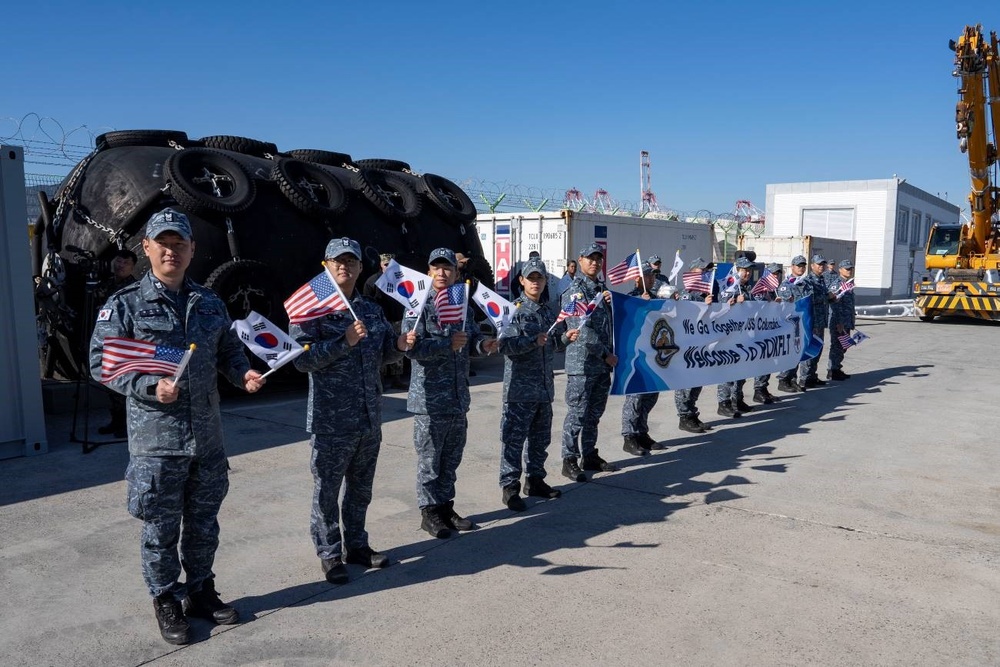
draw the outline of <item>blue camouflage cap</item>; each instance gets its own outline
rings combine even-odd
[[[648,263],[651,265],[659,264],[662,263],[661,257],[655,254],[651,255],[648,259]]]
[[[186,240],[192,240],[192,231],[190,223],[186,215],[171,208],[166,208],[152,215],[147,223],[145,237],[151,239],[155,239],[162,234],[169,231],[176,233]]]
[[[457,267],[458,263],[454,252],[447,248],[441,247],[432,251],[429,256],[428,265],[432,265],[437,261],[444,261],[452,265]]]
[[[801,255],[797,255],[791,259],[791,266],[795,266],[804,265],[808,263],[808,262],[805,256]]]
[[[735,265],[736,269],[750,269],[753,267],[753,263],[747,257],[741,257],[736,260]]]
[[[520,274],[521,276],[528,277],[534,273],[540,273],[543,277],[547,277],[547,271],[544,261],[539,258],[535,257],[525,262],[521,269]]]
[[[648,274],[653,272],[653,268],[650,261],[644,261],[641,266],[641,272],[644,274]]]
[[[774,273],[783,272],[783,268],[780,264],[772,262],[766,265],[766,270],[773,274]]]
[[[823,264],[827,263],[827,259],[820,254],[813,254],[811,261],[814,264]]]
[[[714,266],[713,262],[709,261],[707,262],[699,256],[690,262],[688,266],[689,270],[695,270],[697,269],[706,270]]]
[[[839,262],[839,268],[844,268],[849,269],[854,268],[854,263],[851,259],[846,259]]]
[[[345,237],[338,239],[332,239],[326,247],[325,258],[332,259],[344,254],[351,254],[358,259],[362,259],[361,249],[359,243],[355,240]]]
[[[591,243],[582,248],[579,254],[579,257],[587,257],[594,254],[598,254],[604,257],[604,249],[599,244],[595,243]]]

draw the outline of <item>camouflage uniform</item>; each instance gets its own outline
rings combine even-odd
[[[797,277],[790,275],[785,279],[776,292],[776,296],[781,296],[785,301],[794,303],[800,299],[812,294],[812,284],[808,279],[809,273],[807,267],[807,273]],[[780,372],[777,376],[780,382],[788,382],[796,380],[796,371],[803,366],[807,362],[802,362],[785,371]]]
[[[769,394],[768,386],[770,378],[770,374],[767,374],[754,377],[754,388],[755,396],[759,393]],[[767,302],[773,302],[777,299],[777,295],[776,291],[768,291],[750,296],[751,300]],[[780,266],[776,264],[768,264],[766,269],[772,273],[776,273]]]
[[[564,340],[566,347],[565,369],[567,376],[565,398],[568,408],[563,427],[561,455],[564,460],[581,456],[585,459],[596,453],[599,421],[605,410],[611,384],[611,367],[604,360],[607,355],[612,353],[611,338],[611,311],[604,299],[600,298],[594,310],[579,328],[579,335],[575,341]],[[593,280],[580,272],[563,295],[562,305],[567,306],[575,294],[580,302],[589,303],[605,290],[604,284]],[[557,324],[554,334],[563,335],[569,329],[568,318]]]
[[[499,352],[505,355],[503,394],[503,408],[501,422],[501,458],[499,483],[502,488],[519,481],[522,473],[522,455],[527,476],[541,479],[546,476],[544,464],[547,457],[547,449],[551,441],[552,405],[554,398],[553,365],[554,352],[563,350],[565,346],[559,335],[550,336],[545,346],[539,347],[536,343],[537,336],[549,330],[556,318],[549,306],[543,301],[537,303],[522,295],[514,303],[517,308],[511,321],[499,339]]]
[[[849,334],[855,327],[855,295],[853,290],[844,294],[832,304],[829,326],[831,333],[831,340],[828,358],[828,371],[842,370],[842,366],[845,350],[838,340],[839,336],[844,334],[838,332],[838,326],[843,328],[843,333]],[[841,281],[838,281],[832,292],[839,289]],[[849,266],[853,267],[853,263]]]
[[[699,386],[686,389],[675,390],[674,395],[676,411],[679,417],[691,417],[697,419],[700,413],[697,407],[697,403],[703,388]],[[680,291],[680,299],[698,302],[704,302],[708,295],[702,292],[693,292],[685,289]],[[713,303],[717,303],[719,298],[719,291],[717,283],[713,283],[712,291]]]
[[[312,503],[310,528],[317,555],[324,560],[340,558],[345,551],[369,547],[365,523],[366,512],[372,498],[372,488],[381,441],[381,367],[402,358],[403,354],[396,346],[396,335],[379,305],[356,292],[350,301],[353,311],[366,327],[367,335],[351,347],[346,340],[345,332],[355,321],[347,309],[290,327],[289,335],[301,344],[311,347],[292,362],[298,370],[309,373],[309,393],[306,428],[312,435],[311,469],[315,483]],[[344,494],[343,507],[338,504],[342,485]],[[339,521],[342,516],[343,539]]]
[[[821,341],[820,351],[817,355],[800,363],[798,369],[798,383],[803,386],[807,381],[816,380],[819,358],[822,353],[822,345],[823,333],[828,325],[830,308],[829,295],[829,289],[826,279],[823,274],[818,276],[810,271],[805,277],[807,288],[812,297],[813,335],[819,337]]]
[[[717,399],[719,403],[725,403],[733,405],[735,409],[738,403],[744,403],[744,387],[746,382],[745,378],[737,380],[721,383],[717,385]],[[750,292],[752,285],[740,283],[738,286],[738,292],[733,294],[732,298],[742,294],[745,300],[749,301],[755,298]],[[728,298],[719,297],[727,301]]]
[[[107,386],[127,396],[130,461],[126,473],[129,514],[143,520],[141,552],[143,577],[153,597],[169,592],[178,598],[200,590],[204,581],[214,577],[212,569],[219,533],[217,514],[229,487],[216,375],[221,372],[231,383],[241,388],[250,366],[239,338],[230,329],[231,322],[223,302],[215,293],[185,278],[181,293],[171,293],[150,271],[138,282],[113,294],[99,314],[91,342],[90,360],[92,377],[100,380],[104,338],[125,337],[186,349],[192,342],[198,346],[178,384],[181,394],[175,402],[163,404],[154,397],[160,375],[129,373],[112,380]],[[178,584],[182,566],[186,574],[186,585]]]
[[[625,396],[622,409],[622,436],[632,436],[649,433],[648,418],[651,411],[658,401],[660,392],[653,392],[644,394],[630,394]],[[665,278],[661,277],[655,273],[653,283],[649,289],[650,295],[655,295],[661,286],[668,284]],[[644,287],[638,287],[629,292],[629,296],[640,297],[645,293]]]
[[[451,336],[457,329],[457,325],[439,325],[434,302],[437,290],[431,289],[420,316],[404,319],[402,329],[404,333],[414,330],[418,339],[406,355],[412,362],[411,381],[406,410],[414,414],[414,442],[417,455],[417,498],[420,509],[451,503],[455,496],[456,472],[462,458],[467,436],[467,413],[470,407],[469,378],[469,356],[485,356],[484,338],[475,322],[471,308],[467,309],[464,326],[469,341],[458,353],[451,350]]]
[[[110,424],[105,429],[114,433],[126,430],[126,397],[110,388],[106,391],[109,401]],[[108,277],[97,289],[97,303],[104,303],[112,295],[121,289],[137,282],[136,278],[130,275],[120,281],[114,276]]]

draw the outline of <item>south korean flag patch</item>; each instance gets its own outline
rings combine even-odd
[[[99,311],[97,319],[98,322],[109,321],[111,317],[112,311],[110,308],[104,308]]]

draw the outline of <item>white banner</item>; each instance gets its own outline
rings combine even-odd
[[[620,358],[614,372],[611,394],[647,393],[709,385],[789,370],[801,361],[819,354],[821,342],[811,336],[811,300],[807,298],[791,303],[748,301],[731,306],[724,303],[707,305],[703,303],[683,300],[647,300],[612,292],[614,319],[615,354]]]

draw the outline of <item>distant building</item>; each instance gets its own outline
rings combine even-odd
[[[764,235],[808,235],[857,241],[856,278],[858,302],[865,303],[912,296],[912,284],[924,274],[924,249],[931,225],[935,223],[957,224],[961,221],[959,207],[907,183],[902,179],[892,179],[771,184],[766,185],[766,219]]]

